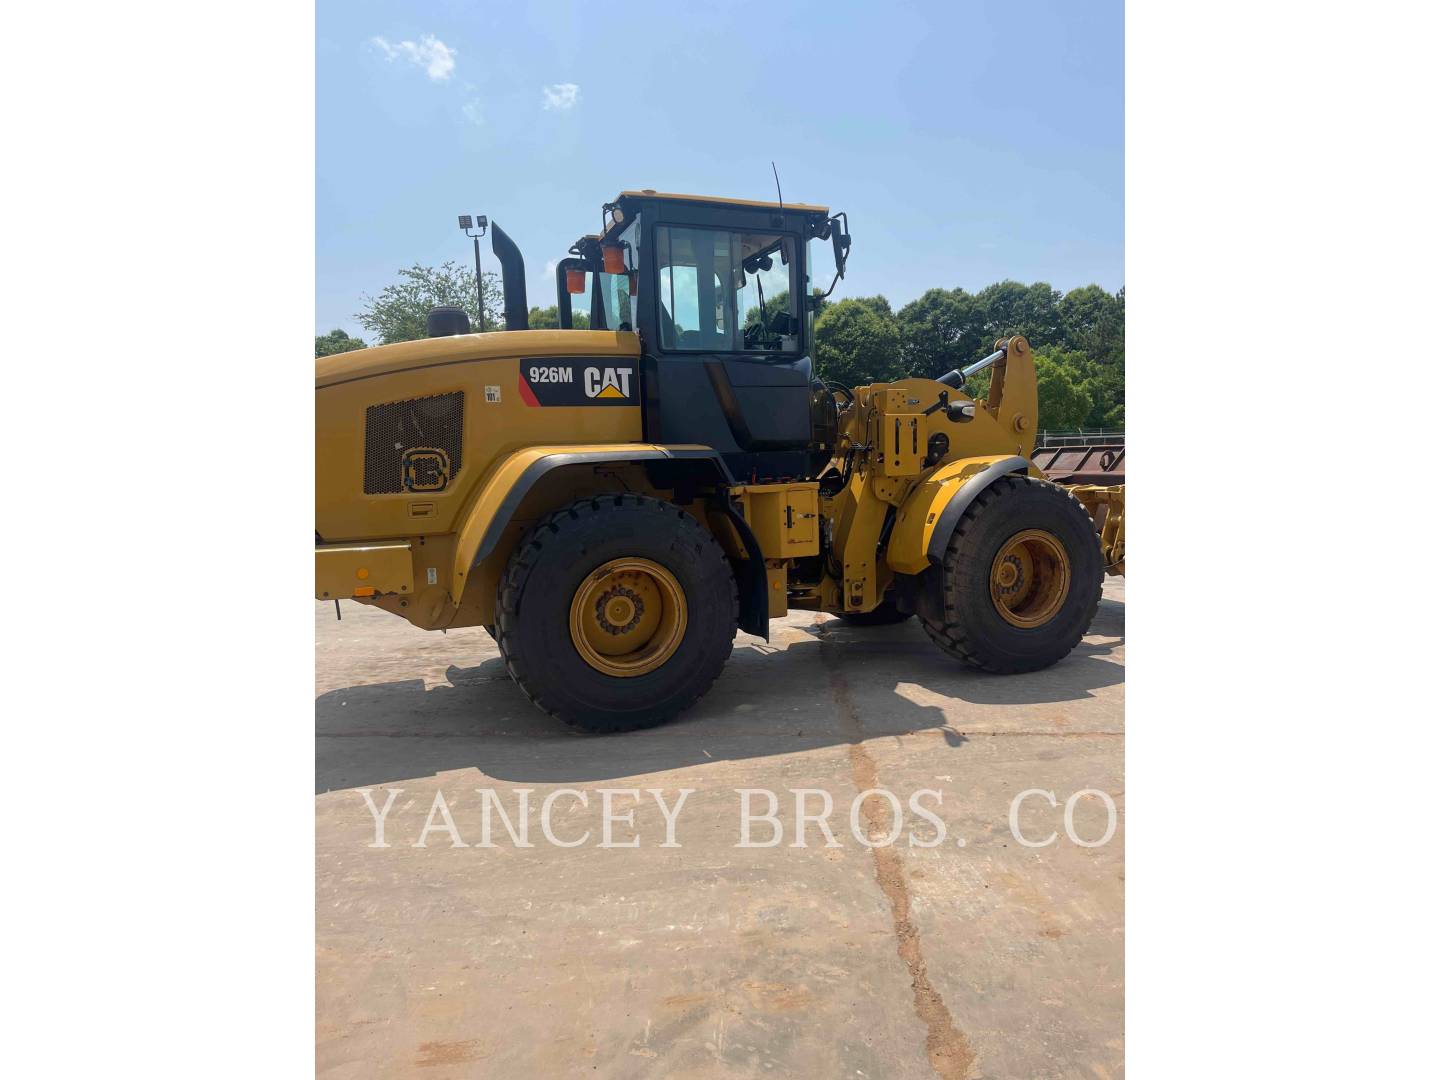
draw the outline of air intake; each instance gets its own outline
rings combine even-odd
[[[435,492],[444,490],[462,467],[464,392],[456,392],[371,406],[366,409],[365,436],[364,494],[395,494],[407,492]]]
[[[467,334],[471,333],[471,328],[467,313],[462,308],[455,306],[436,306],[427,314],[427,336],[431,338]]]

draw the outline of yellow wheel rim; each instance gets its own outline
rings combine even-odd
[[[1030,529],[1018,533],[1003,545],[993,561],[990,576],[990,594],[997,611],[1008,623],[1021,628],[1032,628],[1045,624],[1058,613],[1068,594],[1071,578],[1070,560],[1063,546],[1054,535],[1044,530]]]
[[[688,618],[684,594],[676,578],[663,566],[644,558],[620,558],[596,568],[576,589],[570,609],[570,635],[577,652],[593,669],[614,677],[640,676],[661,666],[676,652],[684,636]]]

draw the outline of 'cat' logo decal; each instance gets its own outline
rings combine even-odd
[[[611,359],[537,359],[520,361],[518,393],[528,406],[536,407],[610,405],[619,406],[637,406],[639,402],[638,372],[635,361],[618,361]]]
[[[629,399],[629,387],[632,371],[628,368],[604,367],[606,368],[586,367],[584,374],[584,391],[589,398]]]

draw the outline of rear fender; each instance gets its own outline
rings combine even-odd
[[[985,455],[958,459],[938,467],[911,491],[900,508],[887,548],[887,562],[899,574],[921,574],[931,565],[940,566],[947,545],[961,517],[979,494],[1003,476],[1018,473],[1044,478],[1026,457],[1015,455]]]
[[[731,482],[729,473],[719,453],[709,447],[648,444],[619,444],[580,446],[537,446],[514,452],[500,462],[481,485],[476,498],[464,514],[457,532],[448,584],[451,608],[459,606],[467,581],[476,567],[496,553],[505,531],[526,496],[539,480],[557,469],[580,465],[623,465],[642,464],[657,473],[657,479],[666,486],[675,486],[686,476],[720,484]]]

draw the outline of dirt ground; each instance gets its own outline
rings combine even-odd
[[[1091,633],[1067,661],[1036,675],[997,678],[968,671],[933,646],[916,623],[866,630],[804,612],[773,622],[770,643],[741,634],[726,670],[709,694],[675,724],[607,738],[576,734],[533,708],[514,685],[483,629],[430,634],[355,603],[317,604],[317,1066],[320,1077],[744,1076],[1117,1078],[1123,1074],[1123,731],[1124,579],[1110,579]],[[776,792],[781,835],[776,847],[742,847],[742,788]],[[821,789],[831,797],[832,848],[812,821],[798,847],[793,789]],[[893,808],[869,788],[893,791],[902,809],[898,842],[875,847],[891,829]],[[519,832],[521,798],[528,800],[526,847],[505,830],[502,809]],[[542,803],[560,789],[546,821],[562,848],[542,835]],[[613,814],[612,846],[602,846],[606,799]],[[774,826],[753,821],[751,841],[771,840]],[[383,843],[363,789],[384,817]],[[484,846],[485,804],[493,810],[489,846]],[[747,797],[756,815],[769,808],[759,794]],[[819,815],[823,795],[803,796]]]

